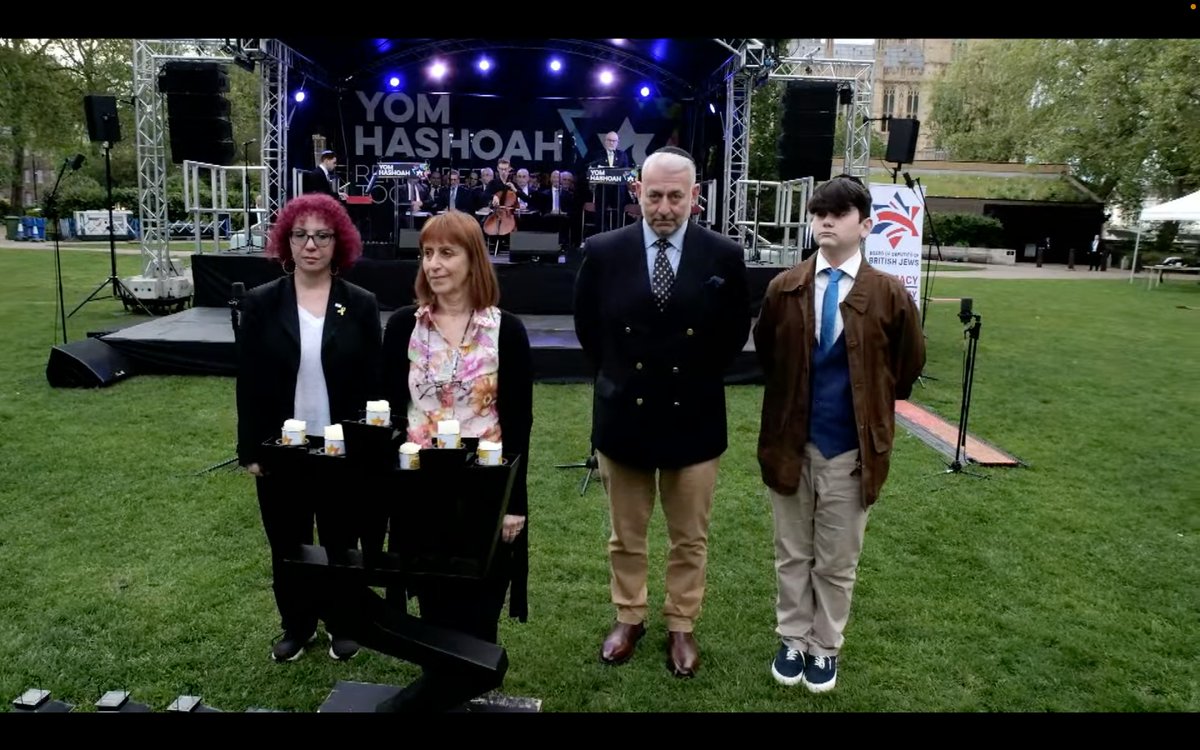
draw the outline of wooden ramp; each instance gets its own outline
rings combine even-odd
[[[958,425],[949,423],[941,417],[919,405],[909,401],[897,401],[896,406],[896,419],[905,428],[928,445],[950,459],[955,457],[956,442],[958,438]],[[982,466],[1006,467],[1023,466],[1023,461],[968,433],[965,442],[965,457],[960,453],[959,458],[965,464],[970,463]]]

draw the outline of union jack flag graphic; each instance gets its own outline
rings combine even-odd
[[[872,208],[875,213],[875,222],[871,230],[871,234],[883,234],[894,250],[905,234],[920,238],[920,228],[918,224],[923,206],[915,204],[911,206],[906,205],[900,193],[896,192],[887,204],[873,204]]]

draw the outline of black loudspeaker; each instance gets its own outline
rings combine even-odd
[[[916,119],[899,119],[893,118],[888,122],[889,136],[885,158],[885,162],[897,164],[913,164],[917,145],[920,121]]]
[[[832,169],[833,145],[838,103],[838,83],[818,81],[789,81],[782,100],[782,115],[777,151],[780,180],[789,180],[812,176],[817,181],[828,180]]]
[[[208,62],[171,61],[164,64],[158,79],[159,92],[166,94],[172,163],[182,163],[185,159],[219,165],[233,165],[237,157],[230,119],[230,103],[224,96],[229,90],[229,80],[224,64]]]
[[[115,96],[107,95],[86,95],[83,100],[89,137],[91,142],[105,142],[114,143],[121,140],[120,127],[117,112]]]
[[[133,375],[132,369],[124,354],[97,338],[85,339],[52,347],[46,370],[47,381],[54,388],[90,388],[107,386]]]
[[[510,235],[509,259],[513,262],[556,262],[560,252],[560,239],[558,233],[548,232],[519,231]]]

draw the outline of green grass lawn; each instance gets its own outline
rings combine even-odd
[[[661,605],[666,533],[660,512],[652,525],[649,632],[629,665],[605,668],[596,656],[613,614],[608,598],[606,501],[597,482],[580,498],[581,471],[552,468],[585,457],[588,445],[590,391],[587,387],[537,385],[531,474],[531,617],[526,625],[505,619],[500,634],[511,661],[504,691],[542,698],[545,711],[1200,711],[1200,573],[1200,468],[1197,464],[1200,354],[1200,285],[1180,281],[1148,293],[1141,283],[946,279],[939,281],[938,297],[972,296],[982,320],[970,431],[1029,462],[1028,469],[983,470],[989,479],[944,474],[941,456],[899,430],[891,477],[871,517],[836,691],[823,697],[773,683],[767,667],[776,646],[770,508],[753,459],[762,392],[756,387],[730,387],[730,449],[723,459],[713,514],[707,598],[697,632],[704,663],[696,679],[680,682],[666,673]],[[86,710],[107,689],[123,688],[159,711],[180,693],[198,694],[217,709],[314,711],[339,679],[402,684],[418,674],[415,667],[369,651],[344,665],[317,650],[293,664],[275,665],[266,655],[277,628],[267,549],[251,478],[240,471],[197,472],[232,455],[235,426],[232,378],[138,376],[103,390],[55,390],[43,372],[56,333],[52,253],[4,249],[0,254],[0,427],[6,437],[0,467],[0,697],[5,705],[28,687],[42,687]],[[928,314],[929,377],[913,398],[956,421],[959,408],[962,338],[955,303],[934,303]],[[70,250],[62,255],[68,311],[107,275],[108,256]],[[106,299],[88,304],[70,322],[71,340],[128,322],[119,302]],[[139,259],[119,257],[121,274],[138,273]]]

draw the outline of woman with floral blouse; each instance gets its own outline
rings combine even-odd
[[[514,480],[499,544],[486,580],[462,580],[415,589],[422,619],[496,643],[499,617],[508,593],[510,616],[526,621],[528,564],[526,476],[532,416],[532,363],[527,333],[519,318],[498,308],[499,287],[477,218],[452,209],[425,222],[419,239],[421,263],[415,286],[417,305],[398,309],[387,321],[383,343],[384,385],[393,415],[406,418],[407,441],[431,448],[439,420],[458,420],[462,437],[503,443],[505,453],[522,455]],[[407,692],[412,696],[407,708],[450,709],[454,689],[428,670]],[[391,534],[406,533],[392,524]]]

